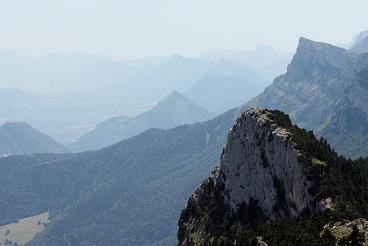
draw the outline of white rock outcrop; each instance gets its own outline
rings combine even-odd
[[[290,218],[294,219],[303,216],[307,216],[316,212],[316,205],[309,190],[314,184],[307,179],[303,171],[303,164],[298,161],[301,154],[295,148],[295,143],[293,143],[291,133],[285,128],[273,122],[271,115],[271,111],[259,109],[252,109],[241,114],[238,119],[234,127],[229,131],[227,143],[225,147],[221,158],[220,177],[225,186],[223,193],[226,200],[234,212],[243,203],[248,204],[251,200],[258,201],[258,205],[262,210],[268,220],[272,220],[280,218]]]

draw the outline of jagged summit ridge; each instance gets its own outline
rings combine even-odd
[[[332,45],[324,42],[315,41],[307,38],[305,37],[300,37],[299,40],[298,48],[296,49],[300,50],[307,49],[311,49],[320,50],[328,48],[332,48],[334,49],[339,47],[337,47]],[[344,50],[343,48],[339,48],[339,49]]]
[[[341,104],[348,104],[348,107],[352,107],[367,119],[368,107],[366,106],[368,101],[367,79],[368,77],[368,58],[367,53],[361,54],[357,54],[351,51],[336,46],[301,38],[299,44],[298,49],[292,61],[288,67],[287,73],[276,78],[271,86],[267,88],[258,96],[247,103],[243,108],[255,107],[278,109],[288,113],[295,123],[307,129],[313,129],[315,134],[319,136],[324,136],[335,149],[341,154],[354,158],[361,156],[367,156],[367,136],[362,129],[354,132],[350,128],[346,128],[350,121],[351,117],[340,117],[345,122],[333,122],[334,116]],[[330,134],[323,134],[328,131]]]
[[[303,37],[301,37],[295,54],[292,61],[289,65],[287,70],[289,74],[296,72],[304,71],[311,73],[316,73],[318,67],[324,67],[324,69],[333,73],[342,73],[351,77],[353,68],[356,65],[357,55],[343,48],[332,45],[327,43],[314,41]]]
[[[221,158],[220,177],[224,185],[225,202],[228,202],[232,210],[236,210],[243,204],[249,204],[252,200],[257,202],[267,220],[273,220],[277,218],[296,218],[305,216],[315,212],[316,209],[315,204],[309,191],[314,185],[310,180],[309,182],[303,172],[303,164],[298,161],[302,155],[299,150],[295,149],[296,144],[293,140],[293,135],[287,128],[291,126],[290,120],[284,115],[276,111],[265,110],[257,108],[253,108],[241,114],[237,120],[235,125],[229,132],[228,139]]]

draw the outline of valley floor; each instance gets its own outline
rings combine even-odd
[[[33,216],[21,219],[17,223],[13,223],[1,226],[0,227],[0,245],[23,245],[32,240],[36,235],[44,230],[45,226],[49,221],[49,212],[45,212],[40,214]]]

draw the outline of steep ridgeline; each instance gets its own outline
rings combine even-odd
[[[68,152],[67,148],[62,145],[54,140],[50,137],[40,132],[26,123],[22,122],[9,122],[0,126],[0,156],[19,155],[31,154],[36,153],[61,153]]]
[[[180,217],[178,237],[179,245],[251,245],[262,237],[264,242],[273,245],[332,245],[334,238],[319,236],[325,224],[344,218],[368,217],[367,203],[368,191],[366,186],[368,179],[367,167],[368,161],[359,160],[354,163],[336,155],[323,139],[317,140],[312,133],[293,126],[288,116],[277,110],[252,109],[241,114],[228,135],[228,139],[221,156],[221,167],[214,172],[214,176],[204,181],[190,198]],[[355,175],[360,172],[359,181]]]
[[[129,119],[125,117],[116,117],[108,120],[96,126],[95,129],[85,134],[74,142],[71,146],[71,149],[75,151],[81,151],[98,149],[115,143],[143,132],[150,128],[155,128],[166,129],[181,125],[204,121],[214,117],[217,115],[197,105],[176,91],[174,91],[151,109],[133,118]]]
[[[368,155],[368,55],[355,53],[332,45],[301,38],[296,53],[285,74],[276,78],[271,86],[257,97],[246,104],[246,108],[255,106],[264,108],[279,109],[289,114],[296,123],[305,128],[314,130],[315,134],[325,137],[338,152],[347,156],[355,158]]]

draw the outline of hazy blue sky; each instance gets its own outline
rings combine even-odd
[[[368,0],[251,0],[96,0],[0,0],[0,50],[14,51],[21,54],[43,54],[51,52],[67,53],[74,51],[109,54],[119,58],[129,58],[147,55],[166,55],[176,53],[186,55],[191,55],[208,49],[221,48],[253,48],[259,43],[273,45],[281,49],[293,50],[300,35],[314,39],[331,42],[349,42],[352,36],[362,30],[368,29]]]

